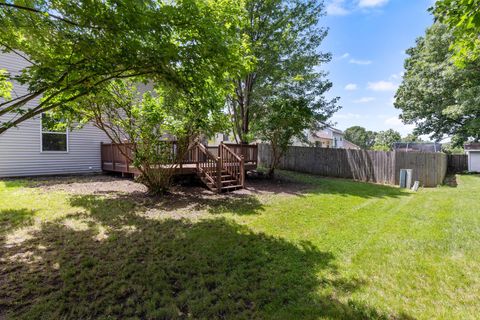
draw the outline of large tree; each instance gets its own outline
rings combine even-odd
[[[449,49],[455,38],[446,26],[436,23],[427,30],[425,36],[417,39],[416,46],[407,50],[408,57],[405,62],[405,74],[402,82],[396,94],[395,107],[402,110],[401,118],[404,122],[416,124],[415,134],[429,134],[434,140],[439,140],[447,136],[451,137],[455,145],[459,145],[471,138],[477,142],[480,138],[480,77],[480,59],[467,62],[464,67],[459,67],[452,62],[452,56],[453,52]]]
[[[0,49],[17,55],[28,62],[29,66],[13,79],[29,87],[29,93],[0,103],[0,116],[8,114],[7,120],[0,124],[0,133],[34,116],[50,110],[62,108],[70,102],[100,90],[104,84],[113,79],[122,79],[143,76],[157,83],[167,84],[186,94],[195,95],[200,90],[209,86],[223,86],[235,73],[235,67],[242,63],[242,57],[238,55],[243,42],[238,36],[239,23],[244,15],[242,1],[234,0],[213,1],[209,0],[188,0],[170,1],[152,0],[80,1],[59,0],[0,1]],[[25,108],[26,103],[41,96],[41,103],[31,108]]]
[[[438,0],[432,9],[437,21],[446,25],[455,36],[450,46],[454,51],[453,59],[458,66],[462,67],[472,61],[477,60],[480,54],[480,1],[476,0]]]
[[[280,88],[284,88],[287,81],[307,79],[309,83],[305,90],[318,90],[323,92],[332,85],[324,79],[325,73],[319,70],[319,66],[331,59],[330,54],[322,53],[319,47],[327,33],[318,21],[325,14],[323,1],[285,0],[246,0],[246,16],[243,27],[240,31],[241,36],[249,45],[249,50],[245,52],[245,57],[250,63],[239,76],[234,79],[235,93],[229,101],[229,106],[233,120],[233,129],[237,139],[243,143],[247,143],[253,139],[255,135],[251,130],[251,124],[264,114],[265,100],[277,96]]]
[[[375,143],[375,139],[376,133],[372,131],[368,131],[364,128],[360,126],[353,126],[346,129],[344,138],[349,141],[355,144],[363,149],[368,149],[372,148]]]
[[[307,95],[304,87],[306,84],[304,80],[293,81],[289,89],[267,99],[262,102],[263,108],[258,111],[258,117],[253,125],[253,129],[259,139],[269,143],[272,151],[272,157],[270,163],[268,163],[268,171],[267,175],[272,178],[282,156],[291,144],[293,138],[306,140],[305,131],[317,128],[320,124],[325,122],[337,108],[335,104],[318,97],[317,94],[323,94],[323,92],[313,92]]]
[[[11,97],[12,84],[9,80],[8,73],[5,69],[0,69],[0,98],[1,98],[8,101]]]

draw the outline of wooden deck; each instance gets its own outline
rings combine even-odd
[[[196,142],[190,148],[182,161],[173,167],[174,175],[181,175],[196,174],[205,184],[211,190],[217,192],[232,190],[244,187],[245,171],[257,169],[258,153],[258,145],[222,144],[216,147],[211,146],[207,147],[200,143]],[[133,156],[132,151],[133,145],[130,143],[119,144],[107,143],[109,144],[101,143],[101,162],[102,170],[106,172],[118,172],[123,174],[137,176],[140,172],[132,163]],[[161,143],[168,143],[168,147],[174,159],[177,148],[175,141]],[[165,165],[164,168],[172,168],[172,165]]]

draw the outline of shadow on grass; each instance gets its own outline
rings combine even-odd
[[[35,210],[28,209],[22,208],[24,209],[6,209],[0,210],[0,237],[5,233],[19,227],[31,224],[33,221],[33,217],[35,214]]]
[[[237,194],[219,195],[200,195],[196,193],[189,194],[185,192],[159,197],[149,197],[143,194],[117,194],[107,193],[110,197],[106,197],[98,195],[75,195],[70,198],[70,204],[75,207],[86,208],[99,219],[107,223],[112,223],[112,219],[117,219],[126,213],[131,212],[134,208],[138,211],[145,212],[151,209],[169,213],[173,219],[179,212],[183,211],[194,214],[197,212],[202,211],[214,214],[231,213],[237,215],[245,215],[258,214],[264,210],[263,205],[259,199],[253,195]]]
[[[0,273],[0,318],[9,317],[17,319],[98,318],[178,319],[316,319],[320,317],[342,319],[389,318],[388,316],[364,305],[343,302],[336,297],[350,294],[362,286],[362,281],[337,277],[321,278],[319,274],[337,274],[333,254],[319,250],[309,242],[297,244],[261,233],[256,233],[246,227],[223,218],[206,219],[195,223],[185,220],[150,220],[138,215],[133,204],[127,201],[119,201],[117,205],[109,199],[84,198],[75,200],[89,212],[89,229],[75,230],[60,221],[44,224],[29,238],[17,246],[7,247],[0,243],[1,264]],[[107,230],[104,238],[98,240],[99,226]],[[398,315],[397,319],[408,319],[406,315]]]

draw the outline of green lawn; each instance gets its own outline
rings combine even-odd
[[[390,187],[281,172],[281,176],[297,182],[288,184],[290,192],[274,195],[237,194],[218,197],[190,197],[184,194],[172,194],[167,201],[120,193],[76,194],[58,190],[46,190],[28,181],[0,180],[0,318],[29,319],[118,319],[215,319],[476,319],[480,313],[480,176],[471,175],[457,176],[458,186],[423,189],[416,193]]]

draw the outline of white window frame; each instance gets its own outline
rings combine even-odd
[[[40,153],[44,153],[65,154],[69,153],[69,130],[70,129],[66,128],[65,132],[58,132],[44,131],[43,128],[43,112],[40,116]],[[66,136],[66,151],[44,151],[43,148],[43,135],[44,133],[49,134],[65,134]]]

